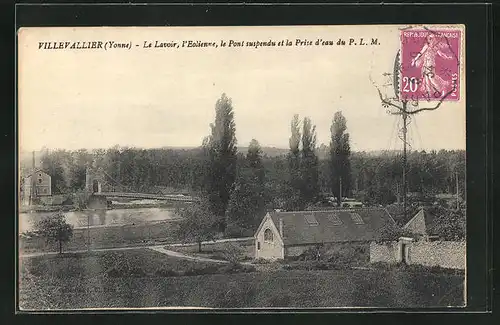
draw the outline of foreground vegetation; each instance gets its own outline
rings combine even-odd
[[[386,307],[408,307],[455,306],[463,304],[463,274],[446,272],[437,269],[431,272],[424,268],[381,267],[364,270],[279,270],[272,272],[256,272],[254,268],[239,266],[235,264],[212,264],[174,258],[149,250],[135,250],[118,252],[74,254],[65,254],[58,256],[46,256],[22,259],[20,264],[20,308],[25,309],[67,309],[82,308],[190,306],[224,308],[253,307],[341,307],[345,306]]]

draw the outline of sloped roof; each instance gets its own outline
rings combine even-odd
[[[407,228],[410,223],[419,218],[420,218],[424,221],[425,227],[425,233],[428,235],[435,235],[436,233],[435,229],[436,221],[436,217],[426,209],[422,207],[419,210],[414,216],[403,228]]]
[[[402,204],[393,204],[385,207],[391,216],[398,225],[398,226],[402,227],[406,225],[418,212],[420,208],[419,206],[411,206],[411,205],[407,207],[407,213],[405,218],[404,212],[404,208]]]
[[[283,222],[283,241],[285,245],[295,245],[334,242],[363,241],[371,241],[376,239],[381,229],[387,225],[397,227],[393,219],[385,209],[381,208],[361,208],[357,209],[338,209],[326,211],[305,211],[283,212],[270,212],[269,214],[278,229],[281,218]],[[359,218],[356,216],[352,217],[351,213],[358,215],[364,224],[359,224]]]

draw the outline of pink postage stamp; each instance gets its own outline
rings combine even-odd
[[[403,100],[409,100],[416,101],[420,100],[435,101],[458,101],[460,98],[460,56],[462,33],[461,29],[435,29],[420,28],[400,30],[401,52],[400,98]]]

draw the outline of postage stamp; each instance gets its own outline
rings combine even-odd
[[[460,100],[460,63],[462,32],[460,29],[429,29],[423,28],[401,30],[400,35],[401,47],[400,98],[404,100],[451,101],[456,101]]]

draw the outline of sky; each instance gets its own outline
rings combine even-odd
[[[397,117],[387,114],[370,79],[388,93],[393,90],[382,86],[387,80],[382,73],[392,72],[395,54],[399,48],[399,26],[229,27],[195,28],[152,27],[142,28],[30,28],[19,31],[18,48],[19,146],[21,151],[52,149],[108,148],[116,145],[147,148],[166,147],[198,147],[210,131],[209,124],[214,121],[216,100],[225,92],[233,101],[238,146],[246,146],[254,137],[263,146],[287,148],[290,135],[290,122],[294,114],[310,117],[316,126],[318,144],[329,142],[331,121],[336,111],[341,111],[346,118],[352,149],[356,151],[398,149],[402,144],[397,138]],[[420,113],[411,121],[409,135],[413,149],[465,149],[465,92],[462,84],[460,102],[445,102],[437,111]],[[286,40],[335,40],[362,37],[366,40],[377,38],[379,46],[301,46],[250,48],[143,48],[144,42],[193,40],[214,41],[219,45],[220,40],[249,41]],[[95,41],[99,40],[132,43],[132,49],[86,50],[39,50],[39,41]]]

